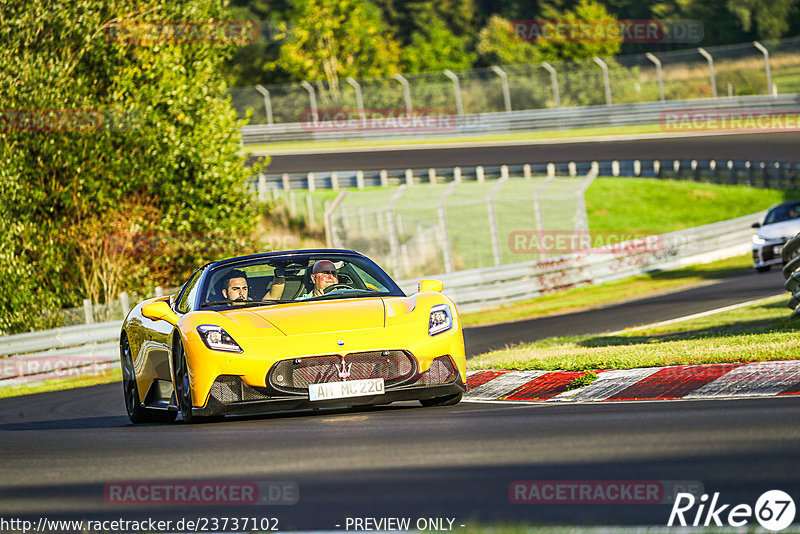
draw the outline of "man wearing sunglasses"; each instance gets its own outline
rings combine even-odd
[[[315,287],[312,290],[305,294],[298,296],[295,300],[302,300],[323,295],[326,288],[332,285],[338,284],[338,274],[335,265],[330,260],[320,260],[314,264],[310,278]]]

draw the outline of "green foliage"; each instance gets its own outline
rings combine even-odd
[[[252,251],[251,232],[257,218],[242,187],[252,171],[244,168],[239,144],[241,123],[237,121],[217,69],[233,45],[196,39],[189,42],[159,42],[162,37],[136,43],[110,37],[111,24],[138,21],[215,21],[226,16],[221,1],[195,0],[171,7],[155,1],[51,0],[0,4],[0,43],[0,99],[4,104],[4,121],[0,130],[0,251],[0,331],[18,331],[37,326],[39,311],[75,305],[88,295],[102,302],[116,297],[115,291],[144,289],[141,284],[175,286],[199,265],[222,254]],[[144,251],[128,253],[131,240],[148,241]],[[23,122],[25,117],[54,121],[38,126]],[[158,236],[171,236],[169,246]]]
[[[437,17],[431,20],[425,29],[414,34],[410,46],[404,47],[401,61],[404,72],[415,73],[421,72],[440,71],[447,69],[469,69],[476,56],[466,51],[467,46],[466,39],[457,37],[447,28],[442,20]]]
[[[398,72],[399,45],[390,35],[386,35],[379,10],[367,0],[294,0],[291,16],[291,27],[284,25],[290,36],[281,48],[278,60],[271,65],[284,70],[296,81],[304,80],[325,82],[332,101],[338,101],[341,95],[340,86],[346,77],[366,77],[391,76]]]
[[[514,35],[511,22],[497,15],[493,15],[489,20],[486,26],[480,31],[476,48],[481,65],[513,65],[533,63],[540,61],[536,48],[531,43],[521,40]]]
[[[619,52],[622,40],[621,36],[613,38],[605,34],[605,38],[597,39],[582,38],[576,39],[555,37],[551,39],[539,38],[534,44],[541,60],[552,62],[557,61],[570,61],[586,59],[590,59],[595,56],[603,58],[614,56]],[[578,27],[582,23],[590,22],[593,26],[612,25],[616,23],[616,18],[609,14],[604,6],[592,0],[581,0],[574,9],[561,12],[551,8],[545,9],[544,14],[546,19],[568,24]]]

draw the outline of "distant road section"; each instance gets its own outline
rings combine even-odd
[[[274,155],[268,173],[414,168],[539,163],[571,161],[650,159],[747,160],[795,161],[799,158],[800,132],[782,132],[778,133],[759,133],[632,139],[610,140],[599,137],[595,140],[552,142],[527,142],[517,145],[448,147],[419,150],[396,148],[387,149],[379,147],[370,150],[326,152],[325,148],[311,154]]]

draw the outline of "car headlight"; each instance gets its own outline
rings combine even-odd
[[[441,333],[450,329],[453,325],[452,316],[449,306],[446,304],[439,304],[431,308],[429,320],[429,335],[432,336]]]
[[[241,353],[242,349],[228,333],[221,327],[213,325],[199,325],[197,330],[201,338],[207,347],[213,350],[217,350],[224,351]]]
[[[752,239],[753,244],[756,245],[762,245],[766,243],[765,239],[758,236],[759,235],[754,235]]]

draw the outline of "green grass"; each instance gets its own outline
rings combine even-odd
[[[602,307],[611,304],[642,297],[694,287],[714,280],[741,273],[748,269],[752,269],[752,260],[749,254],[670,271],[657,272],[640,275],[596,286],[590,285],[543,295],[534,299],[519,302],[477,312],[461,314],[460,318],[463,325],[468,326],[505,322]]]
[[[597,335],[550,338],[531,344],[524,344],[484,354],[469,360],[469,369],[566,370],[625,369],[643,367],[689,364],[734,363],[796,359],[800,353],[800,338],[797,334],[798,322],[789,318],[790,312],[786,306],[788,296],[768,299],[746,307],[683,322],[611,335]]]
[[[39,383],[34,383],[27,385],[0,388],[0,398],[5,398],[36,393],[70,389],[108,383],[121,382],[122,378],[121,369],[114,369],[107,373],[90,376],[62,379],[54,379]]]

